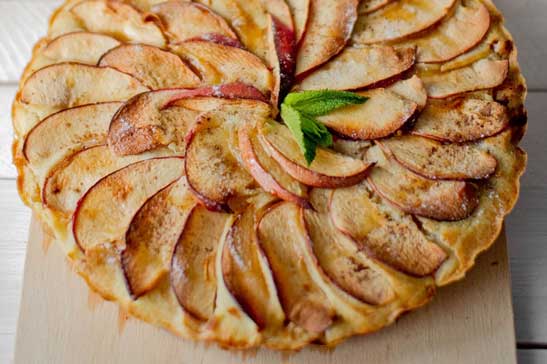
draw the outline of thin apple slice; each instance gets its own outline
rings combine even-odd
[[[398,40],[420,32],[432,26],[444,18],[455,4],[456,0],[439,0],[432,2],[428,0],[403,0],[391,3],[374,12],[360,15],[357,20],[352,38],[355,43],[369,44],[381,42]]]
[[[373,168],[367,180],[379,195],[405,212],[442,221],[455,221],[464,219],[472,213],[478,204],[477,188],[472,184],[460,181],[435,181],[422,177],[399,165],[396,161],[384,157],[382,152],[377,149],[372,149],[368,151],[371,160],[377,160],[378,164]]]
[[[228,113],[220,109],[202,115],[196,125],[188,134],[185,164],[187,177],[190,187],[194,192],[199,200],[208,208],[215,211],[229,210],[228,205],[229,200],[233,197],[243,196],[247,195],[255,182],[253,178],[239,162],[240,158],[237,146],[237,128],[255,122],[252,112]]]
[[[170,144],[174,142],[183,149],[185,136],[194,124],[198,115],[203,112],[213,110],[223,106],[227,107],[231,105],[235,108],[239,105],[245,109],[253,107],[267,114],[269,110],[267,105],[260,101],[263,97],[261,93],[251,86],[236,83],[210,87],[205,87],[194,89],[168,89],[139,94],[128,101],[124,105],[113,118],[110,127],[108,138],[109,145],[120,155],[136,154]]]
[[[196,204],[195,200],[187,185],[186,179],[183,177],[156,194],[145,203],[134,217],[130,224],[125,237],[126,247],[121,253],[121,262],[129,291],[132,297],[136,299],[153,289],[169,271],[172,253],[187,219]]]
[[[296,62],[296,73],[298,78],[323,64],[341,51],[345,46],[351,35],[354,24],[357,18],[357,12],[358,0],[311,0],[309,14],[304,34],[299,46]]]
[[[79,150],[88,148],[96,145],[105,144],[108,130],[112,117],[123,104],[119,102],[108,102],[81,106],[64,110],[49,116],[39,123],[28,133],[23,145],[22,150],[25,157],[35,170],[47,170],[67,156]]]
[[[202,79],[203,85],[213,85],[224,84],[234,82],[241,82],[255,87],[268,97],[271,93],[274,87],[274,80],[271,72],[260,59],[248,51],[241,49],[211,42],[200,40],[190,40],[173,47],[174,51],[189,62],[199,73]]]
[[[369,87],[378,83],[395,77],[401,74],[413,66],[414,62],[415,50],[411,48],[396,49],[390,46],[365,46],[363,47],[347,47],[337,56],[302,80],[297,87],[303,90],[318,90],[322,89],[351,90]]]
[[[440,142],[417,136],[407,136],[394,137],[380,142],[380,146],[389,154],[405,167],[418,174],[427,178],[434,179],[453,179],[457,180],[470,179],[481,179],[489,177],[495,171],[497,164],[496,159],[489,154],[473,145],[467,144],[463,145],[459,144],[441,144]]]
[[[173,43],[185,41],[194,38],[201,38],[205,36],[217,35],[231,39],[237,42],[237,36],[224,19],[202,4],[174,0],[170,0],[158,4],[152,7],[151,11],[158,16],[167,35]]]
[[[170,279],[173,290],[182,308],[193,317],[201,321],[207,321],[213,316],[217,286],[215,262],[218,246],[225,237],[232,220],[228,214],[212,212],[200,206],[195,206],[187,219],[179,239],[175,247],[171,262]]]
[[[145,153],[133,156],[123,157],[116,156],[107,146],[102,145],[82,150],[67,158],[52,169],[45,180],[42,190],[42,200],[44,205],[51,209],[67,215],[72,213],[76,208],[78,202],[82,195],[98,182],[102,178],[123,168],[129,165],[143,160],[166,155],[166,151],[159,151],[152,153]]]
[[[385,6],[395,0],[361,0],[358,8],[358,12],[360,15],[363,14],[368,14],[373,12]]]
[[[395,293],[386,277],[376,270],[358,253],[347,248],[347,246],[356,245],[352,242],[341,242],[350,239],[335,228],[327,214],[321,214],[311,210],[303,210],[302,214],[308,237],[310,251],[316,259],[317,263],[323,274],[331,282],[350,295],[366,303],[373,305],[381,305],[387,303],[395,298]]]
[[[410,217],[401,214],[387,206],[383,206],[374,201],[369,190],[364,183],[352,187],[333,191],[330,201],[330,216],[335,226],[343,232],[353,238],[361,249],[372,258],[379,260],[403,272],[416,276],[425,276],[433,274],[446,259],[447,255],[439,246],[427,239]]]
[[[184,172],[184,159],[176,157],[168,158],[155,158],[135,163],[103,178],[87,191],[80,200],[73,216],[73,234],[76,242],[83,251],[91,250],[100,246],[111,244],[116,247],[124,248],[125,242],[124,235],[133,217],[147,200],[161,190],[182,176]]]
[[[277,301],[276,292],[271,280],[268,276],[269,273],[264,271],[265,265],[263,253],[259,247],[256,237],[256,223],[257,211],[250,209],[239,215],[227,235],[222,254],[222,272],[226,286],[245,312],[249,315],[259,328],[263,329],[271,325],[279,325],[283,320]]]
[[[270,15],[268,25],[268,41],[272,49],[274,49],[272,60],[270,61],[274,78],[274,85],[272,99],[272,103],[276,108],[278,104],[291,89],[294,79],[295,65],[296,44],[294,31],[275,17]]]
[[[438,140],[444,142],[450,142],[459,143],[473,141],[495,135],[506,128],[509,123],[509,118],[506,107],[494,101],[489,101],[465,97],[443,100],[430,100],[427,106],[417,120],[412,130],[412,134],[418,135]]]
[[[37,54],[29,66],[25,70],[25,74],[24,78],[39,69],[56,63],[67,62],[77,62],[92,65],[96,65],[102,55],[111,49],[121,45],[119,41],[109,36],[101,34],[80,31],[62,35],[54,39]]]
[[[294,34],[294,24],[290,7],[286,0],[260,0],[266,12],[273,16],[277,21],[282,24],[289,30]]]
[[[99,67],[75,63],[60,63],[43,68],[35,72],[28,78],[20,92],[21,101],[26,104],[63,109],[91,103],[114,101],[124,101],[137,94],[149,90],[137,80],[131,76],[108,67]]]
[[[403,43],[409,46],[414,45],[417,47],[417,62],[432,63],[437,63],[449,61],[466,52],[481,42],[490,28],[490,15],[488,10],[484,4],[478,0],[472,0],[457,4],[454,14],[445,19],[433,30],[427,34]]]
[[[108,66],[133,76],[146,86],[152,89],[158,89],[180,87],[185,87],[189,88],[199,86],[201,82],[200,78],[183,62],[181,58],[170,52],[165,51],[153,46],[141,44],[126,44],[112,49],[102,56],[98,64],[101,67]]]
[[[506,78],[509,70],[509,62],[506,60],[496,60],[482,59],[468,66],[445,72],[439,72],[427,73],[420,75],[425,85],[427,91],[430,98],[436,98],[441,99],[463,93],[485,89],[493,88],[501,85]]]
[[[71,14],[75,16],[82,26],[89,31],[108,35],[125,42],[135,42],[153,45],[160,47],[166,46],[165,38],[159,27],[152,21],[147,19],[139,10],[128,4],[118,1],[85,0],[78,3],[70,9]]]
[[[328,149],[318,148],[314,161],[308,165],[297,143],[294,139],[287,127],[278,123],[273,122],[266,124],[261,128],[259,138],[263,143],[269,153],[286,171],[290,175],[295,179],[307,185],[317,187],[332,188],[346,186],[350,186],[360,182],[367,176],[370,164],[363,161],[339,154]]]
[[[265,254],[270,265],[283,309],[288,319],[309,332],[313,334],[319,335],[331,325],[334,317],[334,312],[325,294],[313,280],[307,267],[303,263],[303,247],[306,243],[306,232],[299,215],[300,211],[297,205],[287,202],[283,202],[272,207],[261,219],[258,226],[258,235],[259,243]]]
[[[382,138],[392,134],[403,126],[406,122],[412,118],[417,109],[417,105],[413,102],[396,94],[388,89],[380,88],[357,93],[369,99],[364,104],[348,106],[317,118],[317,120],[321,122],[338,133],[349,137],[353,139],[368,140]]]
[[[418,111],[424,110],[428,100],[427,92],[424,85],[422,81],[418,76],[415,75],[407,79],[396,82],[388,87],[387,89],[393,92],[406,99],[416,103]]]
[[[305,31],[309,16],[311,0],[286,0],[286,2],[289,7],[294,25],[295,39],[298,44],[302,38]]]
[[[256,129],[240,128],[238,133],[239,137],[239,147],[243,161],[250,173],[261,186],[266,191],[284,200],[293,202],[305,207],[310,207],[307,198],[307,188],[288,174],[273,158],[268,155],[263,145],[256,134]]]

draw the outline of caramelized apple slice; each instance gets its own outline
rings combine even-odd
[[[440,99],[467,92],[497,87],[503,83],[507,76],[510,63],[506,60],[492,60],[484,59],[464,67],[445,72],[426,73],[420,76],[424,83],[430,98],[438,98]]]
[[[380,145],[400,163],[407,168],[416,173],[430,179],[477,179],[486,178],[491,175],[495,171],[497,163],[496,159],[486,152],[479,149],[475,145],[446,144],[442,144],[436,141],[416,136],[402,136],[395,137],[382,141]]]
[[[260,329],[264,329],[270,324],[277,324],[280,320],[278,306],[271,300],[277,301],[275,287],[271,287],[264,270],[263,254],[258,245],[256,238],[256,214],[254,210],[248,210],[239,216],[228,232],[222,254],[222,271],[225,284],[232,295]]]
[[[331,129],[341,134],[354,139],[368,140],[382,138],[392,134],[403,126],[415,113],[417,109],[417,105],[413,102],[396,94],[396,93],[384,88],[378,88],[370,91],[360,92],[359,94],[368,98],[367,102],[359,105],[353,105],[336,110],[326,115],[316,118],[321,122]]]
[[[424,85],[422,81],[418,76],[415,75],[407,79],[396,82],[388,87],[387,89],[406,99],[416,103],[418,111],[423,110],[426,105],[428,100],[427,93]]]
[[[285,26],[291,33],[294,33],[294,23],[292,18],[291,9],[287,1],[283,0],[260,0],[266,12],[268,13],[278,22]]]
[[[148,87],[152,89],[158,89],[180,87],[197,87],[201,82],[198,76],[176,55],[153,46],[137,44],[125,44],[109,51],[100,58],[99,67],[109,66],[125,73],[132,75]]]
[[[35,126],[27,135],[22,148],[24,156],[34,169],[47,170],[65,157],[76,151],[105,143],[108,130],[112,117],[123,104],[119,102],[109,102],[88,105],[67,109],[51,115]]]
[[[247,102],[243,99],[262,98],[261,93],[253,87],[237,83],[223,85],[216,87],[204,87],[196,89],[168,89],[139,94],[127,102],[113,118],[110,127],[108,138],[109,145],[120,155],[136,154],[175,142],[180,148],[184,149],[184,139],[187,133],[195,123],[197,116],[204,111],[210,111],[225,105],[241,106],[244,110],[254,106],[258,110],[263,110],[266,114],[267,105],[261,102]]]
[[[360,15],[363,14],[367,14],[375,11],[385,6],[395,0],[361,0],[358,8],[358,12]]]
[[[287,3],[291,12],[294,25],[295,38],[297,43],[301,40],[305,31],[309,16],[311,0],[286,0],[286,4]]]
[[[387,278],[372,267],[360,254],[350,250],[346,247],[356,244],[352,242],[342,242],[350,239],[336,229],[326,214],[320,214],[311,210],[303,210],[302,213],[308,236],[310,250],[323,274],[328,280],[350,295],[368,304],[377,305],[385,304],[395,298],[395,294]]]
[[[385,6],[377,11],[359,16],[356,23],[352,39],[355,43],[369,44],[387,41],[397,40],[422,31],[432,26],[444,18],[450,11],[456,0],[439,0],[432,2],[428,0],[403,0],[401,1],[396,1]]]
[[[407,213],[431,218],[436,220],[451,221],[461,220],[469,216],[474,210],[478,204],[477,189],[474,185],[465,182],[455,181],[435,181],[424,178],[404,168],[391,159],[385,159],[381,156],[373,156],[383,154],[375,149],[370,155],[372,160],[378,160],[379,164],[373,168],[367,180],[378,194]]]
[[[232,220],[228,214],[212,212],[200,206],[196,206],[189,215],[174,250],[171,263],[170,278],[171,284],[178,301],[184,310],[198,320],[206,321],[212,317],[215,305],[215,300],[217,287],[215,261],[218,246],[225,237]]]
[[[472,141],[491,136],[496,134],[505,129],[509,123],[509,118],[506,108],[502,105],[494,101],[488,101],[466,97],[444,100],[430,100],[427,106],[417,120],[412,130],[413,134],[430,138],[445,142],[453,142],[458,143]]]
[[[358,245],[366,254],[391,266],[403,272],[416,276],[425,276],[433,274],[447,257],[445,252],[438,246],[426,238],[409,216],[402,215],[394,209],[379,204],[373,201],[370,192],[363,183],[352,187],[333,191],[330,202],[330,214],[333,222],[337,228],[354,239]]]
[[[236,82],[241,82],[255,87],[268,97],[274,88],[274,81],[271,72],[260,59],[248,51],[241,49],[201,40],[190,40],[173,47],[174,51],[189,62],[199,73],[202,79],[203,84],[208,85],[215,85]]]
[[[217,112],[213,111],[201,116],[197,124],[189,133],[187,138],[186,163],[186,172],[189,184],[199,200],[208,208],[215,211],[228,210],[227,204],[230,198],[248,194],[254,183],[254,179],[239,162],[237,146],[237,127],[244,127],[245,123],[253,124],[253,112],[245,112],[230,114],[221,109]]]
[[[67,62],[75,62],[93,65],[97,64],[101,56],[109,50],[120,45],[119,41],[109,36],[101,34],[80,31],[62,35],[54,39],[37,54],[29,66],[25,70],[25,74],[24,78],[39,69],[56,63]]]
[[[175,157],[169,158],[155,158],[135,163],[103,178],[87,191],[80,200],[73,216],[73,234],[76,242],[84,251],[91,250],[99,246],[111,244],[120,247],[125,246],[124,235],[133,217],[144,203],[152,196],[182,176],[184,172],[184,159]]]
[[[108,67],[101,68],[99,67],[75,63],[60,63],[43,68],[33,74],[28,78],[20,92],[21,101],[26,104],[63,109],[91,103],[126,100],[134,95],[149,90],[136,79],[131,76]]]
[[[121,253],[121,262],[130,294],[136,299],[155,287],[163,276],[168,273],[173,250],[178,240],[187,218],[196,204],[192,194],[189,190],[185,178],[183,177],[159,192],[147,201],[133,218],[130,224],[125,237],[126,247]]]
[[[303,90],[318,90],[322,89],[351,90],[369,87],[382,81],[387,80],[399,75],[410,68],[414,63],[415,50],[411,48],[397,49],[390,46],[365,46],[363,47],[347,47],[337,56],[302,80],[297,87]]]
[[[297,76],[301,76],[326,62],[341,51],[345,46],[351,35],[352,30],[357,17],[357,12],[358,0],[310,0],[310,9],[305,31],[302,39],[300,43],[296,61],[296,72]]]
[[[256,134],[256,130],[250,130],[246,128],[241,128],[238,133],[239,137],[239,147],[243,161],[251,174],[264,190],[284,200],[294,202],[304,207],[310,207],[306,199],[307,195],[307,188],[292,177],[271,157],[267,153],[263,145]]]
[[[158,4],[152,7],[152,12],[158,16],[166,33],[173,43],[185,41],[194,38],[198,38],[216,35],[229,38],[237,42],[237,36],[223,18],[216,14],[207,7],[196,3],[173,0],[169,0]]]
[[[78,201],[82,196],[89,189],[105,176],[115,172],[133,163],[155,157],[167,155],[165,150],[125,157],[120,157],[116,155],[106,146],[97,146],[87,149],[81,150],[60,163],[50,172],[45,180],[42,190],[42,200],[45,206],[49,208],[65,214],[70,214],[76,209]]]
[[[78,3],[69,10],[77,19],[80,24],[87,30],[91,32],[106,34],[125,42],[135,42],[148,44],[163,47],[165,44],[165,39],[163,34],[157,25],[152,20],[147,20],[143,13],[142,13],[132,6],[119,1],[112,1],[86,0]]]
[[[258,226],[258,235],[259,243],[266,256],[272,271],[282,306],[288,319],[311,333],[319,335],[331,325],[334,315],[333,310],[325,294],[312,279],[307,267],[303,264],[303,247],[306,243],[306,231],[299,216],[300,212],[298,206],[288,202],[283,202],[272,207],[262,218]]]
[[[327,149],[317,148],[317,153],[313,162],[308,166],[300,149],[287,127],[283,125],[271,122],[265,125],[261,128],[259,138],[264,144],[268,152],[282,167],[290,175],[295,179],[309,186],[331,188],[354,185],[366,178],[370,164],[364,162],[332,151]]]
[[[443,20],[436,28],[426,35],[424,35],[404,43],[408,46],[415,45],[417,48],[417,62],[436,63],[448,61],[466,52],[478,44],[484,38],[490,27],[490,15],[488,10],[484,4],[478,0],[471,0],[458,4],[453,15]]]
[[[279,102],[289,91],[292,86],[294,79],[296,45],[294,31],[274,16],[269,16],[268,29],[268,40],[271,48],[275,50],[273,53],[273,57],[270,62],[273,68],[274,84],[272,99],[272,103],[276,108]]]

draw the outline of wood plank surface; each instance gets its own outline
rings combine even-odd
[[[40,225],[33,219],[29,238],[15,356],[15,364],[40,363],[161,363],[168,362],[209,364],[251,362],[259,364],[274,363],[340,363],[351,364],[364,363],[476,363],[516,363],[516,355],[510,287],[505,237],[502,235],[493,248],[483,255],[465,280],[440,290],[434,301],[426,307],[403,317],[394,325],[375,334],[351,339],[333,351],[327,352],[316,347],[308,348],[290,356],[267,350],[252,352],[231,352],[180,339],[164,331],[134,319],[120,323],[118,309],[115,304],[102,301],[96,294],[91,294],[83,281],[72,272],[57,246],[45,250]]]

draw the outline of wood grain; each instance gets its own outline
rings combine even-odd
[[[493,248],[481,257],[478,263],[465,280],[441,290],[433,303],[400,319],[396,324],[375,334],[351,339],[329,353],[314,347],[289,356],[268,350],[261,350],[249,353],[231,352],[179,339],[168,333],[133,318],[120,327],[118,309],[115,304],[101,301],[94,295],[89,299],[89,290],[82,280],[73,273],[57,246],[51,246],[47,253],[43,250],[41,229],[36,220],[32,221],[25,268],[24,283],[16,346],[15,363],[144,363],[158,362],[193,363],[199,362],[206,364],[249,362],[260,364],[285,362],[290,363],[337,363],[354,364],[366,362],[375,363],[516,363],[516,355],[505,236],[501,236]]]

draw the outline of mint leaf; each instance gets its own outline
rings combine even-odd
[[[364,103],[367,98],[351,92],[331,90],[323,90],[319,91],[306,91],[288,94],[281,105],[281,117],[293,135],[299,146],[309,166],[315,158],[317,146],[328,147],[333,144],[333,137],[324,124],[317,121],[315,117],[327,114],[337,109],[345,106]]]
[[[329,113],[341,107],[350,105],[361,104],[365,102],[367,98],[352,92],[332,90],[320,90],[316,91],[306,91],[291,93],[284,98],[284,103],[291,106],[300,112],[308,115],[309,116],[321,116]]]

